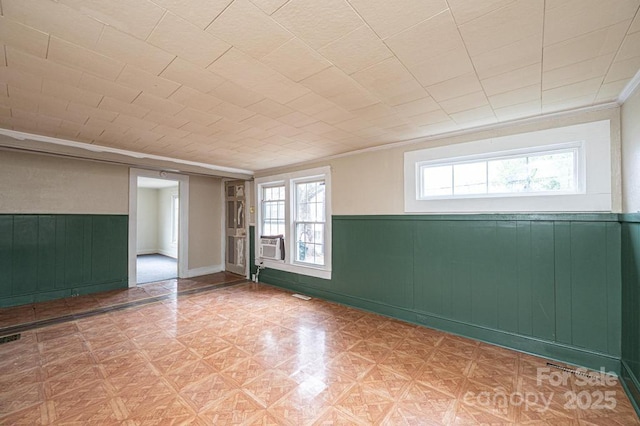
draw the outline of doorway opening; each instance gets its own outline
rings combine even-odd
[[[188,236],[189,176],[172,173],[131,168],[130,170],[129,197],[129,287],[134,287],[139,284],[161,281],[176,278],[186,278],[188,274]]]
[[[179,182],[175,180],[144,177],[138,177],[137,184],[137,248],[136,255],[137,271],[136,282],[141,284],[178,278],[179,206]]]

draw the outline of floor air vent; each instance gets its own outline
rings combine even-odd
[[[14,341],[19,340],[21,335],[18,333],[19,334],[14,334],[6,336],[0,337],[0,344],[6,343]]]
[[[293,294],[292,296],[306,301],[311,300],[311,297],[305,295],[299,294]]]
[[[547,362],[546,365],[553,368],[558,369],[571,374],[582,376],[589,378],[593,378],[594,377],[590,375],[585,372],[567,368],[559,365]]]

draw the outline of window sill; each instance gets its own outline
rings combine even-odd
[[[297,264],[289,264],[281,261],[257,258],[256,263],[262,262],[265,267],[267,268],[309,276],[329,280],[331,279],[331,270],[316,268],[308,266],[304,266]]]

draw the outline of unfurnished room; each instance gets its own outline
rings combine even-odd
[[[0,425],[621,425],[640,424],[640,0],[0,0]]]

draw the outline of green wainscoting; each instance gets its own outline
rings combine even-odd
[[[629,394],[636,407],[637,412],[640,405],[640,214],[634,215],[622,215],[622,368],[622,375]]]
[[[0,307],[11,306],[128,287],[128,217],[124,215],[45,215],[1,214],[0,219]]]
[[[496,344],[595,369],[603,367],[608,371],[620,371],[621,343],[621,225],[617,214],[560,214],[518,215],[457,215],[333,216],[333,268],[331,281],[270,269],[261,272],[260,278],[263,282]]]

